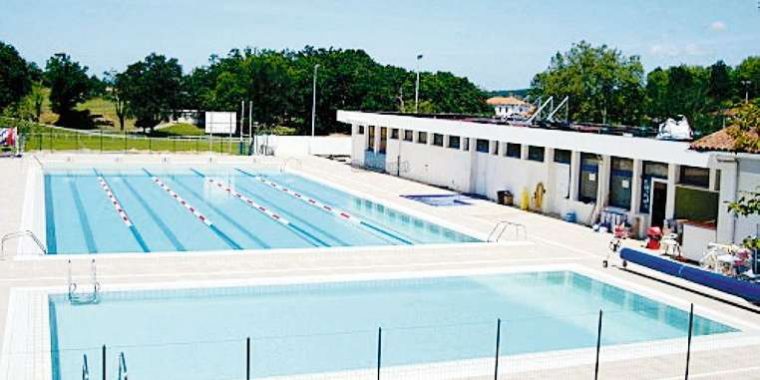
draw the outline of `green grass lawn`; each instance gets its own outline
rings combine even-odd
[[[185,123],[178,123],[170,126],[153,131],[152,136],[160,137],[185,136],[205,136],[205,130],[194,125]]]
[[[76,111],[89,111],[91,115],[98,115],[114,124],[111,126],[102,125],[97,127],[104,130],[111,131],[121,131],[113,102],[101,97],[95,97],[77,105]],[[60,116],[53,112],[47,95],[44,101],[40,118],[40,122],[44,124],[56,124]],[[125,129],[132,132],[135,128],[135,119],[131,118],[125,118]],[[45,89],[46,94],[49,94],[50,89]],[[73,128],[78,126],[69,126]]]

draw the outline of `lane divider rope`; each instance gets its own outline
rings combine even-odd
[[[128,228],[134,226],[129,217],[119,201],[118,200],[113,193],[110,187],[102,176],[99,176],[98,179],[101,187],[105,192],[111,203],[116,211],[123,222]]]
[[[332,214],[342,219],[358,224],[362,224],[363,221],[347,212],[323,203],[311,197],[307,196],[259,176],[254,177],[261,182],[285,193],[310,205],[319,208]]]
[[[186,209],[202,222],[208,226],[211,227],[213,223],[204,215],[175,192],[162,181],[157,177],[153,176],[152,179],[154,183],[155,183],[166,192]]]
[[[236,191],[227,185],[222,184],[222,183],[211,178],[208,178],[209,183],[214,184],[221,189],[245,203],[256,210],[264,214],[270,218],[282,224],[287,226],[291,224],[289,221],[278,214],[259,204],[254,201],[248,197]]]

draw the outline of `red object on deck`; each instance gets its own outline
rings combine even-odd
[[[660,250],[660,244],[663,235],[660,227],[651,227],[647,229],[647,237],[646,248],[653,250]]]

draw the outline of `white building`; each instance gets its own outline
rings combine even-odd
[[[533,105],[515,97],[509,96],[507,97],[494,97],[487,99],[486,103],[494,108],[495,116],[504,118],[520,115],[525,117],[532,111]]]
[[[338,121],[352,125],[352,159],[354,164],[465,193],[472,193],[496,200],[498,191],[507,190],[514,194],[517,203],[527,195],[535,211],[563,216],[573,213],[579,223],[592,224],[611,214],[621,214],[641,235],[649,225],[662,226],[666,221],[678,219],[678,230],[684,229],[684,244],[707,241],[740,242],[749,233],[755,234],[760,218],[736,219],[727,212],[725,202],[737,199],[740,191],[753,190],[760,184],[760,155],[694,151],[689,143],[617,135],[586,133],[452,120],[344,111],[338,111]]]

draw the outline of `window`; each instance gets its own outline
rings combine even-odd
[[[693,186],[705,188],[709,188],[709,170],[704,168],[700,168],[687,166],[680,166],[680,178],[679,182],[680,184]]]
[[[458,136],[449,136],[448,147],[454,149],[459,149],[460,147],[460,137]]]
[[[435,133],[433,135],[433,145],[438,146],[443,146],[444,135]]]
[[[512,143],[507,143],[506,152],[505,156],[509,157],[516,158],[518,159],[521,158],[521,146],[520,144]]]
[[[404,133],[404,141],[409,141],[409,142],[413,141],[413,131],[409,130],[405,130]]]
[[[387,128],[385,127],[381,127],[380,130],[380,141],[379,146],[378,153],[386,153],[387,141]]]
[[[476,142],[476,151],[479,152],[484,153],[488,153],[489,147],[489,141],[487,140],[481,139],[477,139]]]
[[[395,128],[394,127],[391,131],[391,135],[390,138],[393,139],[398,139],[399,137],[399,129]]]
[[[540,162],[544,162],[545,148],[543,147],[533,146],[529,146],[528,151],[528,160]]]
[[[626,209],[626,210],[630,208],[631,198],[631,189],[633,165],[633,160],[623,158],[613,157],[611,163],[609,205],[615,207]]]
[[[370,151],[374,151],[375,141],[375,127],[369,125],[368,130],[368,139],[367,150]]]
[[[493,141],[491,154],[494,155],[498,155],[499,153],[499,147],[501,144],[497,141]]]
[[[427,133],[425,132],[418,132],[418,137],[417,142],[421,144],[427,144]]]
[[[572,154],[570,150],[559,149],[555,149],[554,152],[554,163],[570,164],[571,160]]]
[[[579,193],[578,197],[581,202],[595,202],[597,197],[598,177],[598,170],[600,159],[598,155],[583,153],[581,155],[580,179],[579,184]]]
[[[720,191],[721,177],[721,170],[719,169],[717,169],[715,173],[714,190],[715,191]]]
[[[358,128],[358,134],[364,134],[364,127],[363,125],[359,125]]]
[[[667,179],[668,175],[668,165],[664,163],[647,161],[643,162],[641,189],[641,199],[639,212],[644,213],[649,213],[652,181],[653,178]]]
[[[468,138],[464,138],[463,141],[463,150],[465,151],[469,151],[470,149],[470,139]]]

